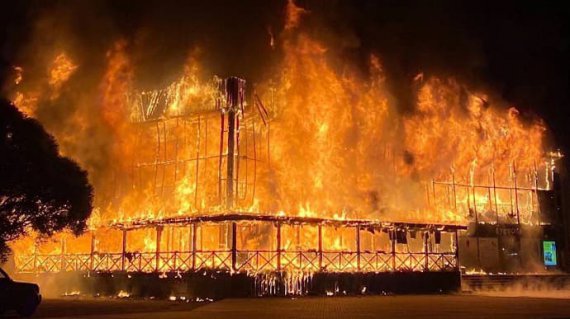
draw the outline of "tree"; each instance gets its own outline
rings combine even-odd
[[[33,230],[46,237],[66,228],[77,234],[83,232],[92,209],[93,187],[88,183],[87,173],[71,160],[59,155],[58,147],[53,137],[46,132],[38,121],[24,116],[10,101],[0,98],[0,258],[5,259],[9,250],[7,243]]]

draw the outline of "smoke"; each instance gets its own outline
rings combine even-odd
[[[538,71],[548,58],[561,58],[553,62],[563,62],[557,49],[564,46],[556,40],[562,29],[557,23],[563,13],[555,14],[557,7],[546,7],[538,12],[532,5],[514,6],[515,2],[507,2],[495,7],[489,4],[466,4],[447,0],[435,6],[427,2],[388,3],[314,0],[297,2],[309,12],[304,18],[306,26],[342,56],[364,66],[369,52],[380,53],[384,61],[392,92],[396,95],[401,111],[409,111],[414,108],[409,80],[421,72],[458,77],[473,85],[483,86],[489,83],[498,93],[527,111],[533,108],[548,107],[544,102],[554,100],[558,90],[549,90],[549,98],[536,84],[540,80],[562,90],[568,83],[560,76],[549,80],[546,75],[552,75],[552,66],[543,74]],[[260,80],[279,57],[279,52],[267,45],[270,40],[269,30],[276,36],[282,31],[285,1],[207,1],[202,2],[152,1],[113,1],[103,0],[78,2],[38,1],[27,0],[12,4],[11,10],[5,10],[7,26],[3,54],[7,64],[25,66],[28,74],[37,74],[59,50],[67,50],[90,78],[96,78],[104,66],[104,54],[119,37],[129,40],[129,50],[137,67],[136,78],[140,87],[154,88],[166,85],[177,77],[190,49],[200,47],[204,53],[205,70],[221,76],[239,75],[253,82]],[[544,45],[553,47],[550,53],[540,53]],[[550,34],[541,46],[541,34]],[[558,63],[559,68],[568,64]]]
[[[296,2],[311,13],[304,17],[306,25],[339,52],[359,63],[364,64],[370,51],[381,53],[395,91],[400,101],[411,96],[406,90],[408,80],[420,72],[438,72],[461,77],[477,84],[488,83],[502,95],[525,109],[549,107],[545,102],[558,100],[557,105],[568,99],[559,92],[568,85],[564,71],[568,64],[562,57],[567,43],[563,36],[565,11],[552,4],[522,4],[516,1],[508,1],[500,4],[441,2],[436,6],[422,1],[401,3],[307,0]],[[105,52],[116,39],[122,37],[131,40],[140,80],[148,86],[164,85],[176,77],[175,73],[184,62],[189,49],[198,44],[207,54],[207,69],[220,76],[239,75],[256,82],[277,55],[268,45],[270,34],[279,35],[283,27],[283,14],[286,1],[194,1],[190,2],[168,1],[114,1],[102,0],[77,2],[69,1],[38,1],[28,0],[10,4],[2,13],[4,27],[2,56],[8,64],[21,65],[49,58],[50,49],[61,46],[73,51],[83,68],[90,66],[101,69]],[[547,96],[539,83],[552,88]],[[412,106],[402,101],[403,108]]]
[[[543,298],[566,299],[570,298],[570,283],[564,274],[557,275],[552,273],[545,276],[538,275],[534,276],[533,275],[521,276],[517,279],[511,280],[507,278],[495,277],[482,278],[475,285],[473,281],[468,279],[463,282],[463,290],[477,295],[497,297],[520,297]]]

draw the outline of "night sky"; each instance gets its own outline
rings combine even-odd
[[[344,58],[360,63],[372,52],[378,53],[384,62],[392,90],[400,102],[403,111],[411,107],[409,85],[403,85],[420,72],[443,74],[456,77],[475,87],[490,88],[525,114],[541,116],[554,134],[555,143],[567,153],[570,149],[570,134],[568,38],[569,11],[561,1],[542,1],[528,2],[511,0],[501,1],[300,1],[296,4],[311,12],[305,23]],[[206,67],[220,76],[241,75],[252,81],[271,71],[269,67],[280,55],[268,46],[269,32],[278,35],[283,26],[284,1],[127,1],[105,0],[90,1],[20,0],[3,2],[0,11],[0,81],[4,81],[10,65],[26,64],[42,47],[63,39],[80,65],[90,65],[96,73],[105,52],[118,36],[130,39],[135,61],[141,66],[137,71],[141,87],[163,85],[178,75],[165,71],[179,68],[191,47],[198,45],[204,52]],[[44,17],[49,17],[54,37],[34,38],[33,30]]]

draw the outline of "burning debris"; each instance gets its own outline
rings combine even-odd
[[[121,298],[119,299],[125,298],[129,298],[130,296],[131,295],[127,292],[123,290],[120,290],[118,294],[117,293],[117,298]]]

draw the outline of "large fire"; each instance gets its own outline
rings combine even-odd
[[[464,224],[474,219],[473,211],[481,213],[484,221],[516,216],[529,224],[537,206],[536,189],[549,187],[549,166],[544,143],[546,128],[540,119],[523,119],[515,108],[485,92],[474,91],[456,79],[421,75],[409,81],[415,88],[415,111],[403,112],[388,88],[380,56],[370,55],[366,72],[334,55],[325,43],[301,29],[300,22],[307,12],[289,2],[284,31],[276,42],[281,43],[283,54],[277,74],[251,89],[237,112],[238,127],[236,141],[234,196],[230,211],[267,215]],[[44,252],[120,251],[120,235],[105,235],[109,224],[183,216],[218,214],[228,212],[226,170],[229,149],[226,98],[219,90],[221,79],[207,80],[195,50],[191,53],[179,79],[161,90],[141,91],[135,85],[135,66],[124,39],[119,39],[107,52],[105,69],[93,94],[69,93],[82,85],[76,76],[83,66],[63,50],[55,54],[41,80],[25,86],[26,70],[19,69],[18,83],[14,85],[14,102],[26,115],[38,118],[57,139],[62,153],[85,167],[95,188],[95,210],[89,224],[91,230],[100,232],[93,248],[87,235],[75,240],[64,234],[41,246]],[[153,229],[140,229],[129,232],[129,251],[154,251],[157,239]],[[316,228],[299,235],[292,227],[283,229],[284,247],[313,244]],[[218,247],[227,237],[226,230],[212,226],[200,229],[201,247]],[[186,229],[174,228],[168,232],[167,250],[187,251],[191,245]],[[247,246],[260,247],[266,244],[267,231],[262,227],[249,227],[240,240]],[[326,246],[344,248],[354,234],[324,236]],[[70,107],[55,125],[49,107],[59,102]],[[29,238],[13,244],[17,254],[30,252]]]

